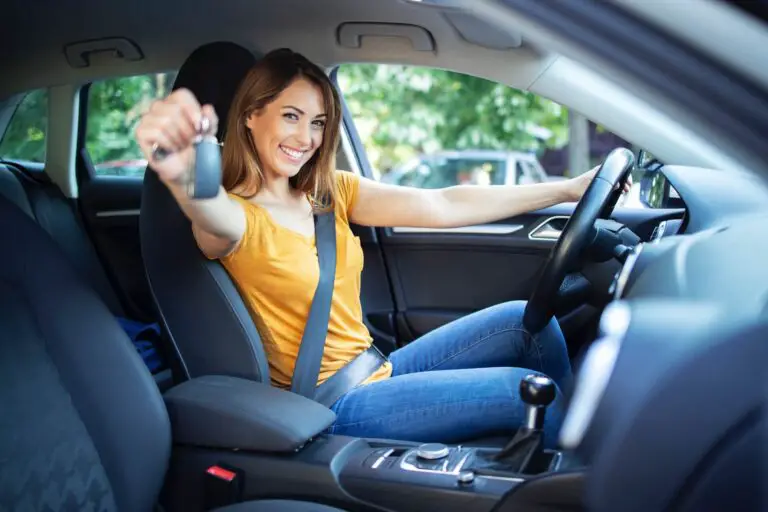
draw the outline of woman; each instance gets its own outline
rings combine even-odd
[[[265,346],[274,385],[289,389],[302,333],[317,282],[317,255],[314,248],[313,208],[335,208],[338,253],[336,279],[326,343],[318,385],[370,346],[372,340],[363,322],[360,300],[360,281],[364,255],[348,224],[371,226],[453,227],[492,222],[581,197],[593,176],[593,171],[572,180],[526,186],[457,186],[433,191],[387,185],[335,170],[335,154],[339,140],[341,109],[337,92],[322,70],[291,50],[277,50],[264,57],[244,79],[232,103],[223,146],[223,185],[214,199],[194,200],[187,196],[186,185],[195,156],[191,144],[205,116],[215,132],[218,121],[211,105],[200,106],[190,92],[182,89],[154,103],[137,128],[136,137],[153,170],[168,187],[191,222],[199,248],[209,258],[219,259],[233,278],[251,311]],[[555,320],[534,337],[521,324],[524,302],[512,302],[488,308],[441,327],[397,351],[363,383],[342,396],[332,407],[338,417],[330,432],[358,436],[452,442],[513,429],[523,423],[524,409],[517,392],[521,378],[532,370],[549,375],[561,389],[572,377],[565,342]],[[547,439],[551,445],[559,422],[554,406],[548,416]],[[153,160],[153,148],[160,146],[173,152],[161,161]]]

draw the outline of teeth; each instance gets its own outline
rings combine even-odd
[[[282,146],[280,146],[280,149],[288,155],[295,159],[300,159],[302,156],[304,152],[300,151],[296,151]]]

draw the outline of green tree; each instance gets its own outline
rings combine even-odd
[[[38,89],[27,94],[18,105],[0,145],[0,157],[5,159],[22,160],[37,162],[44,162],[46,153],[46,142],[45,138],[48,122],[48,97],[46,89]]]
[[[527,91],[523,91],[477,77],[444,70],[397,65],[357,64],[341,66],[338,73],[339,83],[357,126],[363,128],[368,153],[375,168],[385,170],[416,154],[444,149],[487,149],[537,151],[545,148],[562,146],[567,140],[568,127],[566,110],[559,105]],[[551,133],[544,140],[536,135],[536,128],[544,128]]]
[[[93,163],[99,163],[109,161],[141,158],[141,153],[134,136],[134,129],[140,118],[154,99],[167,95],[174,78],[172,74],[152,74],[104,80],[93,83],[89,91],[88,116],[86,138],[86,146]]]

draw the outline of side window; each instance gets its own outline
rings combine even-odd
[[[176,73],[159,73],[144,75],[115,78],[92,83],[89,89],[86,134],[86,146],[97,176],[125,176],[142,177],[147,164],[135,140],[134,133],[135,127],[141,117],[153,100],[169,95]]]
[[[601,161],[613,149],[619,146],[632,147],[630,143],[576,114],[570,120],[568,108],[533,93],[461,73],[431,68],[384,64],[345,64],[338,68],[337,82],[351,113],[376,178],[380,181],[424,188],[442,187],[463,183],[486,184],[522,184],[565,179],[586,171]],[[584,131],[573,140],[586,140],[587,144],[570,144],[572,126]],[[571,161],[583,162],[578,169],[568,169]]]
[[[11,160],[44,163],[46,154],[46,136],[48,125],[48,94],[47,89],[39,89],[30,92],[19,102],[0,143],[0,158]]]

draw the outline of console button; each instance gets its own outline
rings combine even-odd
[[[429,460],[439,460],[449,455],[450,451],[447,445],[439,443],[427,443],[419,446],[417,450],[417,455],[420,459]]]
[[[457,477],[458,482],[462,484],[469,484],[473,482],[475,478],[475,473],[471,470],[464,470],[460,471]]]

